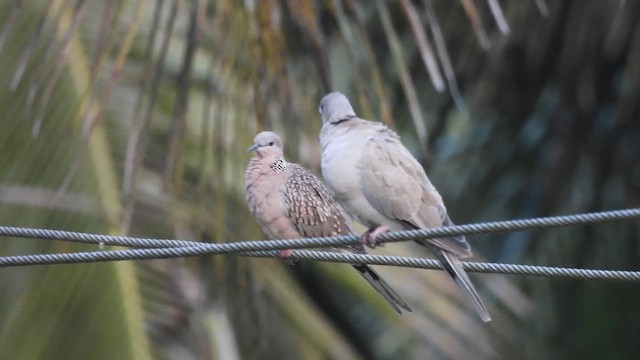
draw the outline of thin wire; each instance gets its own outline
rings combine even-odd
[[[201,246],[181,247],[118,250],[53,254],[41,254],[0,257],[0,267],[35,265],[91,263],[109,261],[155,259],[194,256],[210,254],[206,248]],[[629,281],[635,282],[640,281],[640,271],[623,271],[568,268],[510,264],[471,262],[462,262],[463,267],[469,272],[492,273],[590,280]],[[383,255],[369,255],[323,251],[298,251],[293,251],[291,258],[295,260],[307,260],[359,264],[408,267],[425,269],[442,270],[439,260],[433,259],[417,258]],[[279,251],[262,251],[245,253],[240,255],[259,257],[279,257]]]
[[[0,257],[0,267],[35,265],[80,263],[107,261],[151,259],[234,253],[247,256],[274,257],[279,256],[278,249],[295,249],[309,247],[334,247],[357,243],[360,239],[356,235],[288,240],[262,240],[217,244],[203,243],[181,240],[137,238],[52,230],[0,226],[0,236],[60,240],[86,243],[141,247],[147,249],[137,249],[55,254],[41,254]],[[440,228],[384,233],[379,238],[380,243],[451,236],[526,230],[573,225],[581,225],[609,221],[627,220],[640,217],[640,209],[632,209],[573,215],[463,225]],[[497,273],[566,278],[629,281],[640,281],[640,272],[566,268],[508,264],[465,262],[463,266],[470,272]],[[412,267],[430,269],[441,269],[439,262],[434,259],[413,258],[381,255],[367,255],[317,251],[293,251],[293,259],[304,260],[313,260],[362,264]]]
[[[356,234],[339,236],[297,239],[258,240],[211,244],[183,240],[139,238],[42,229],[0,226],[0,237],[13,237],[57,240],[86,243],[147,248],[186,247],[202,247],[207,249],[210,254],[236,253],[254,251],[330,247],[338,247],[359,243],[360,239]],[[420,239],[427,239],[476,234],[520,231],[574,225],[584,225],[602,222],[629,220],[640,217],[640,208],[560,216],[459,225],[445,227],[382,233],[377,239],[379,244]]]

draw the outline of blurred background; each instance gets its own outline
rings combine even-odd
[[[258,130],[271,129],[283,136],[288,160],[302,163],[319,175],[319,101],[326,92],[338,90],[348,95],[360,117],[382,121],[399,132],[443,196],[452,219],[458,224],[638,207],[640,191],[640,1],[356,0],[114,0],[3,0],[0,7],[0,225],[6,225],[213,242],[225,242],[265,238],[244,204],[244,171],[251,154],[246,152]],[[484,325],[450,279],[440,271],[377,267],[379,271],[415,311],[399,316],[346,264],[303,263],[291,267],[280,260],[214,256],[198,258],[0,269],[0,358],[13,359],[631,359],[640,352],[640,288],[639,284],[471,274],[495,321]],[[640,226],[635,222],[469,237],[476,260],[592,268],[640,270]],[[93,250],[97,247],[38,240],[1,239],[1,255]],[[431,257],[424,249],[405,243],[376,248],[375,253]]]

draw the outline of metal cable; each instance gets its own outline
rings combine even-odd
[[[591,269],[567,268],[514,264],[471,262],[462,262],[464,269],[471,272],[518,275],[576,279],[589,280],[632,281],[640,281],[640,271],[599,270]],[[382,255],[370,255],[350,254],[331,252],[309,251],[293,251],[293,257],[300,260],[311,260],[333,262],[342,262],[358,264],[396,266],[443,270],[439,260],[433,259],[417,258]]]
[[[349,235],[329,237],[282,240],[257,240],[214,244],[180,240],[139,238],[42,229],[0,226],[0,237],[14,237],[58,240],[87,243],[149,248],[184,247],[204,247],[212,254],[254,251],[330,247],[338,247],[359,243],[359,237],[355,235]],[[583,225],[603,222],[635,219],[640,217],[640,208],[571,215],[481,223],[435,228],[383,233],[378,238],[379,243],[395,242],[420,239],[427,239],[461,235],[517,231],[575,225]]]
[[[218,254],[236,253],[247,256],[275,257],[279,255],[278,249],[296,249],[310,247],[337,247],[359,242],[359,237],[355,235],[287,240],[264,240],[214,244],[180,240],[138,238],[41,229],[0,226],[0,237],[15,237],[59,240],[86,243],[147,248],[138,249],[69,253],[24,255],[0,257],[0,267],[35,265],[82,263],[106,261],[153,259]],[[438,228],[384,233],[378,238],[380,243],[451,236],[526,230],[634,219],[640,217],[640,209],[631,209],[552,217],[471,224]],[[565,268],[509,264],[464,262],[465,269],[472,272],[496,273],[581,279],[631,281],[640,281],[640,272]],[[434,259],[415,258],[379,255],[366,255],[319,251],[293,251],[293,259],[409,267],[432,269],[441,269],[439,262]]]
[[[119,250],[71,253],[25,255],[0,257],[0,267],[61,264],[90,263],[106,261],[153,259],[194,256],[210,254],[207,248],[200,246],[193,247],[180,247]],[[627,281],[635,282],[640,281],[640,271],[623,271],[568,268],[510,264],[470,262],[462,262],[463,267],[470,272],[506,274],[589,280]],[[396,266],[429,269],[443,269],[437,259],[416,258],[384,255],[368,255],[322,251],[298,251],[293,251],[292,259],[374,265]],[[246,252],[245,256],[270,257],[279,257],[279,251]]]

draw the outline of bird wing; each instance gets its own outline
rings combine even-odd
[[[386,127],[381,127],[376,136],[371,136],[365,144],[362,158],[359,164],[359,180],[363,193],[370,204],[379,212],[390,219],[405,223],[410,228],[431,228],[451,225],[450,221],[441,197],[426,175],[422,167],[406,148],[402,145],[398,136]],[[471,255],[470,247],[462,236],[437,239],[428,239],[429,242],[460,257],[466,257]]]
[[[320,180],[303,167],[296,164],[289,164],[288,169],[289,175],[282,195],[286,214],[292,224],[303,237],[319,237],[340,235],[352,233],[342,209],[334,199],[329,191]]]
[[[351,234],[352,230],[348,224],[342,209],[322,182],[302,166],[295,164],[289,164],[289,176],[283,193],[286,213],[293,226],[305,237],[319,237]],[[401,308],[410,312],[410,308],[398,294],[371,268],[366,265],[352,265],[370,284],[376,290],[386,299],[396,312],[401,313]],[[367,254],[362,244],[355,244],[347,247],[348,251],[358,254]]]

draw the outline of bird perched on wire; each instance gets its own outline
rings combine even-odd
[[[369,228],[362,240],[373,245],[377,236],[382,232],[447,226],[452,225],[441,197],[429,180],[421,165],[402,144],[398,135],[383,124],[362,119],[357,117],[347,97],[338,91],[327,95],[321,100],[319,108],[323,123],[320,135],[322,151],[321,170],[327,186],[333,191],[335,198],[351,216]],[[479,295],[461,265],[459,258],[472,256],[471,248],[462,235],[448,238],[417,240],[418,243],[431,249],[448,273],[474,304],[482,320],[489,322],[491,318]]]
[[[353,234],[352,230],[347,221],[341,207],[333,198],[322,182],[301,165],[287,162],[283,155],[283,143],[278,135],[268,130],[258,133],[249,149],[257,154],[249,162],[245,176],[246,201],[251,213],[260,225],[264,233],[271,239],[293,239],[309,237],[321,237]],[[371,268],[366,265],[352,265],[387,301],[400,314],[402,309],[412,311],[401,297]],[[346,250],[358,254],[366,254],[365,248],[361,244],[351,246]],[[292,255],[292,250],[283,250],[280,255],[286,258]]]

